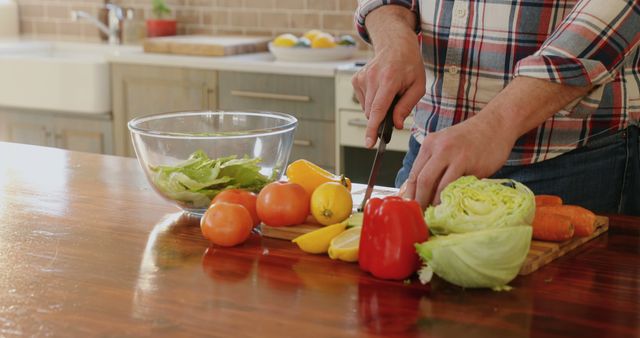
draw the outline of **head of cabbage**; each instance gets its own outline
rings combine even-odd
[[[502,179],[484,179],[480,180],[473,176],[463,176],[450,184],[441,192],[441,205],[428,207],[425,213],[425,219],[431,231],[436,235],[444,235],[452,233],[465,233],[493,228],[532,223],[535,211],[535,201],[533,192],[523,184],[512,180]]]
[[[433,235],[429,241],[416,245],[417,251],[426,267],[419,271],[423,282],[433,273],[456,285],[469,288],[482,287],[501,289],[517,275],[529,249],[532,232],[531,224],[535,213],[535,196],[526,186],[513,180],[485,179],[480,180],[473,176],[464,176],[448,185],[441,194],[441,205],[431,206],[425,211],[425,219]]]

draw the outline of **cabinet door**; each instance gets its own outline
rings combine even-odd
[[[268,74],[221,71],[219,75],[219,104],[221,110],[251,110],[285,112],[293,115],[300,120],[296,131],[294,144],[290,158],[290,162],[301,158],[305,158],[330,171],[335,169],[335,90],[333,78],[321,77]]]
[[[108,120],[99,120],[81,117],[74,118],[68,117],[56,117],[54,130],[55,146],[61,148],[78,151],[107,154],[113,154],[113,146],[111,122]]]
[[[30,144],[34,145],[49,146],[53,146],[53,136],[50,128],[52,121],[51,117],[36,114],[32,114],[25,112],[10,112],[4,114],[4,125],[2,139],[11,142]]]
[[[289,162],[299,159],[306,159],[331,172],[335,170],[335,149],[333,141],[335,138],[335,126],[333,122],[303,120],[299,120],[298,126],[296,130],[294,143],[290,157]]]
[[[301,76],[220,71],[219,76],[219,102],[221,110],[250,110],[273,111],[292,114],[299,119],[318,120],[330,122],[334,121],[335,117],[334,107],[335,99],[334,79],[326,77]]]
[[[136,117],[150,114],[177,111],[187,111],[217,109],[217,92],[216,88],[217,76],[215,71],[157,66],[125,65],[118,64],[112,66],[113,96],[114,133],[116,148],[116,154],[121,155],[134,156],[127,126],[128,121]]]

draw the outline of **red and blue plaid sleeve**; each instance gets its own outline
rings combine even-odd
[[[599,86],[612,81],[615,77],[617,71],[623,64],[626,58],[637,49],[640,42],[640,3],[636,0],[612,0],[608,1],[594,0],[580,0],[559,27],[551,34],[536,53],[519,61],[514,72],[514,76],[525,76],[543,79],[564,84],[578,86]]]
[[[365,26],[365,18],[371,11],[385,5],[398,5],[406,8],[416,13],[416,14],[419,19],[419,9],[418,0],[360,0],[359,4],[354,16],[355,25],[358,32],[364,41],[370,43],[371,41]],[[415,29],[416,33],[419,33],[421,29],[419,25],[416,25]]]
[[[586,96],[576,100],[563,109],[573,117],[585,117],[591,115],[600,107],[603,94],[604,85],[615,80],[618,71],[632,53],[636,52],[640,43],[640,5],[638,0],[614,0],[610,1],[590,0],[580,0],[559,27],[551,34],[536,53],[519,61],[514,70],[514,76],[524,76],[538,78],[572,86],[593,86],[592,91]]]

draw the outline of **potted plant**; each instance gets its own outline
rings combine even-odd
[[[152,11],[154,19],[146,19],[147,37],[167,36],[176,35],[177,27],[177,23],[175,19],[165,19],[165,17],[171,14],[171,9],[166,5],[165,0],[152,0]]]

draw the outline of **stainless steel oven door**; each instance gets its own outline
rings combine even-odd
[[[343,166],[342,171],[346,177],[348,177],[354,182],[363,183],[367,182],[374,159],[376,151],[375,149],[369,149],[358,147],[342,146],[341,149],[342,162]],[[395,187],[395,176],[402,166],[402,162],[405,152],[387,150],[384,154],[381,165],[376,181],[376,185],[380,186],[391,187]]]
[[[355,182],[366,182],[375,156],[375,149],[368,149],[364,147],[364,138],[366,125],[367,121],[362,111],[340,110],[339,135],[341,172]],[[394,130],[391,141],[388,145],[383,160],[376,184],[382,186],[394,187],[396,173],[402,166],[402,160],[408,148],[409,139],[411,135],[409,129],[413,121],[410,116],[405,123],[405,129],[401,130]]]

